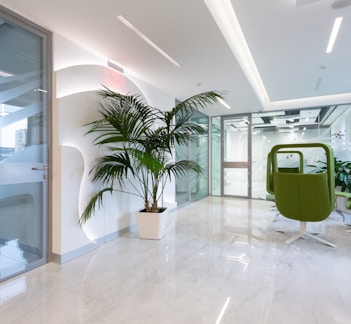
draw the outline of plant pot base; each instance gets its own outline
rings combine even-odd
[[[137,213],[137,222],[139,234],[139,238],[144,239],[158,240],[163,238],[165,234],[167,228],[168,220],[168,210],[166,209],[162,212],[156,213],[152,213],[141,211]]]

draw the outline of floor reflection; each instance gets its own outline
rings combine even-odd
[[[1,323],[49,324],[72,323],[94,324],[98,323],[113,324],[117,323],[138,324],[234,324],[283,324],[341,324],[350,322],[351,278],[351,236],[341,216],[335,213],[319,224],[309,224],[308,230],[336,243],[337,249],[308,238],[299,240],[290,245],[283,243],[299,229],[299,223],[285,218],[272,209],[271,201],[210,197],[171,212],[174,218],[163,240],[139,240],[137,231],[127,233],[78,258],[64,264],[49,263],[0,284],[1,305],[0,310]],[[25,278],[25,282],[17,283],[17,278]],[[7,283],[14,283],[13,287],[7,287]]]
[[[18,239],[14,239],[16,240],[7,241],[4,245],[0,246],[0,279],[2,279],[23,271],[25,270],[27,262],[23,255],[23,251],[20,248]]]
[[[24,277],[19,277],[0,286],[0,305],[21,294],[26,292],[27,287],[26,278]]]

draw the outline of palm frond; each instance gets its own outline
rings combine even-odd
[[[120,186],[123,186],[123,178],[127,176],[129,171],[134,176],[134,169],[128,152],[121,152],[121,153],[103,156],[97,159],[94,166],[89,173],[93,175],[92,180],[95,182],[100,182],[105,185],[113,186],[115,179],[119,182]]]
[[[101,106],[100,114],[104,117],[87,125],[90,128],[88,133],[100,133],[100,135],[96,137],[95,144],[102,145],[100,144],[130,142],[137,142],[148,129],[153,126],[155,111],[152,107],[144,104],[138,96],[125,96],[105,88],[105,90],[98,91],[98,93],[103,99]]]
[[[104,193],[109,192],[112,194],[113,190],[113,188],[109,187],[110,188],[105,188],[101,190],[92,197],[87,205],[79,219],[79,224],[82,225],[91,217],[96,208],[96,204],[99,207],[101,207],[103,202],[103,197]]]
[[[166,121],[171,122],[174,117],[183,115],[187,116],[190,112],[190,114],[195,110],[199,110],[204,108],[211,104],[218,102],[218,99],[225,99],[221,93],[214,91],[207,91],[193,96],[177,104],[171,111],[166,114]]]
[[[167,172],[169,176],[173,175],[174,176],[186,176],[189,172],[191,173],[192,172],[197,174],[201,174],[203,171],[201,167],[197,162],[190,160],[181,160],[181,161],[170,163],[166,166]]]

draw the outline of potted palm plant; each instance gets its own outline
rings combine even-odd
[[[201,167],[195,161],[189,160],[174,161],[175,145],[186,144],[198,135],[205,134],[206,130],[196,123],[191,122],[191,116],[194,110],[204,108],[208,105],[216,102],[218,98],[222,98],[220,93],[212,91],[206,92],[195,95],[177,104],[169,111],[163,111],[149,106],[142,101],[139,96],[131,95],[123,95],[104,87],[98,94],[102,100],[100,112],[101,118],[88,124],[87,134],[96,134],[94,145],[104,146],[106,154],[97,158],[90,172],[93,182],[101,184],[101,188],[89,201],[80,218],[80,224],[85,223],[92,215],[96,207],[102,204],[104,194],[116,191],[139,196],[142,200],[144,205],[141,211],[137,216],[139,234],[140,238],[162,238],[165,226],[161,214],[166,209],[159,203],[167,181],[174,176],[183,175],[188,172],[201,173]],[[153,222],[158,224],[155,230],[148,228],[144,230],[142,226],[152,227]]]

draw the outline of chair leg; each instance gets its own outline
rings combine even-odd
[[[315,236],[307,233],[306,229],[307,223],[305,222],[300,222],[300,231],[297,235],[293,236],[284,242],[287,244],[290,244],[300,238],[304,238],[304,236],[307,236],[311,238],[321,242],[329,246],[336,248],[336,245],[332,243]]]
[[[334,244],[330,242],[320,238],[306,233],[305,235],[309,237],[319,241],[331,247],[335,248],[338,247]]]

